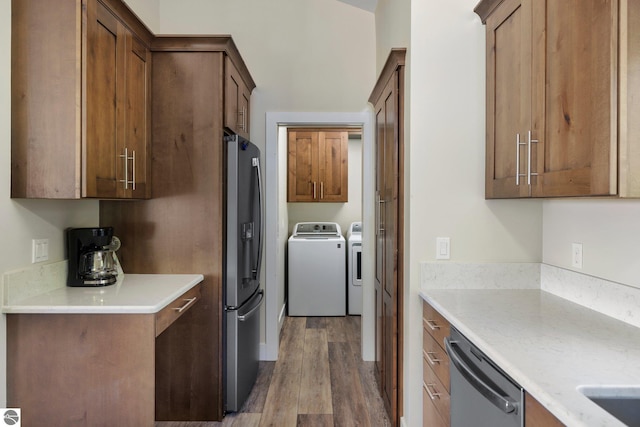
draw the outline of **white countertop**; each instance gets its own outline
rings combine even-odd
[[[204,276],[200,274],[125,274],[123,280],[113,285],[101,287],[61,287],[56,289],[7,304],[2,307],[2,312],[6,314],[22,314],[29,313],[33,314],[124,313],[130,314],[157,313],[178,297],[202,281]]]
[[[640,386],[640,328],[628,324],[540,290],[473,290],[423,289],[419,294],[443,315],[455,327],[561,421],[569,426],[624,426],[618,420],[577,391],[577,386],[588,385]]]

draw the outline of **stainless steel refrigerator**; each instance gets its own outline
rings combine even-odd
[[[225,326],[224,347],[224,378],[225,412],[234,412],[240,410],[255,382],[258,372],[260,333],[260,307],[264,298],[264,293],[260,286],[260,274],[263,238],[262,189],[260,173],[260,151],[254,144],[237,135],[225,137],[227,148],[227,185],[226,252],[224,294]]]

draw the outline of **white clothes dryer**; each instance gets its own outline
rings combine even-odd
[[[288,241],[288,315],[293,316],[344,316],[346,312],[346,291],[345,287],[346,267],[346,254],[345,241],[338,223],[318,222],[296,223],[292,234]]]
[[[347,313],[350,315],[362,315],[362,222],[355,222],[350,225],[347,235],[347,263],[348,267],[347,280],[347,288],[348,302]]]

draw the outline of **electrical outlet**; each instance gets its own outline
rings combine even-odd
[[[582,269],[583,265],[583,247],[581,243],[573,243],[572,246],[572,266],[573,268]]]
[[[32,239],[32,263],[43,262],[48,260],[48,253],[49,239]]]
[[[450,259],[450,237],[436,237],[436,260],[446,260]]]

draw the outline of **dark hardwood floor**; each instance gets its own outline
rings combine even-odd
[[[361,358],[360,333],[360,317],[356,316],[340,317],[286,317],[281,334],[278,362],[261,362],[258,379],[251,394],[239,413],[228,414],[222,422],[156,422],[156,427],[203,427],[226,426],[242,427],[267,426],[288,427],[363,426],[380,427],[391,426],[375,383],[373,362],[363,362]]]

